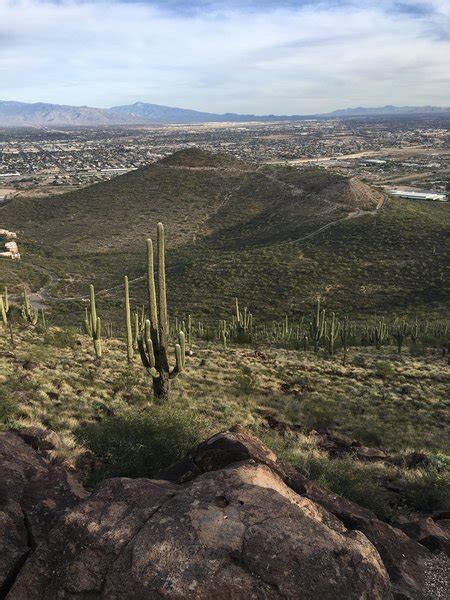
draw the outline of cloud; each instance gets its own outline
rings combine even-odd
[[[373,2],[366,0],[318,1],[226,1],[209,0],[159,2],[122,0],[0,0],[0,98],[107,106],[139,100],[220,112],[229,111],[264,113],[308,113],[355,105],[400,104],[449,104],[450,92],[450,3],[446,0],[408,1],[380,0]]]

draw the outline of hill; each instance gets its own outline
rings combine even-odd
[[[30,270],[37,267],[35,287],[39,287],[43,269],[52,269],[61,279],[52,292],[56,296],[78,298],[85,294],[89,283],[94,282],[102,294],[103,310],[113,309],[121,293],[122,276],[126,273],[132,281],[133,302],[142,303],[144,299],[145,239],[153,234],[158,220],[165,223],[167,235],[169,292],[172,312],[180,314],[192,313],[217,318],[229,315],[236,295],[262,319],[278,318],[285,313],[298,317],[310,309],[319,294],[332,309],[357,313],[411,312],[436,312],[443,314],[448,303],[446,237],[449,221],[449,206],[388,199],[362,182],[326,170],[246,165],[231,157],[189,149],[158,163],[102,183],[57,197],[32,199],[18,198],[2,209],[2,220],[9,229],[18,232],[23,259],[19,265],[0,263],[0,269],[9,270],[1,278],[8,282],[29,281]]]
[[[54,125],[77,126],[91,126],[145,124],[169,124],[174,123],[183,124],[213,122],[234,122],[298,120],[312,118],[326,118],[380,115],[450,115],[450,107],[435,107],[431,106],[419,107],[404,107],[388,106],[372,108],[354,108],[342,109],[323,114],[307,115],[263,115],[226,113],[220,114],[142,102],[109,108],[98,108],[86,106],[75,106],[44,103],[27,103],[11,101],[0,101],[0,126],[50,126]]]

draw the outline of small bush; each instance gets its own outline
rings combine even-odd
[[[423,343],[419,342],[414,343],[416,344],[411,344],[410,349],[410,355],[413,357],[421,357],[427,355],[427,349],[426,347]]]
[[[305,424],[307,429],[327,428],[336,423],[336,409],[333,405],[325,403],[323,400],[312,400],[304,404],[303,409],[305,416]]]
[[[55,347],[60,348],[67,348],[76,349],[78,342],[77,334],[75,330],[71,329],[62,329],[57,331],[47,332],[44,336],[44,342]]]
[[[126,371],[119,374],[112,380],[111,385],[112,389],[115,393],[127,390],[130,391],[137,386],[140,382],[140,376],[134,371]]]
[[[362,355],[355,355],[351,361],[351,365],[360,368],[366,368],[367,366],[367,362],[366,358]]]
[[[383,434],[383,429],[381,424],[374,421],[369,420],[361,423],[355,427],[353,432],[358,439],[362,442],[370,446],[376,446],[381,447],[383,443],[384,439]]]
[[[426,470],[422,469],[407,473],[404,481],[403,496],[408,507],[414,511],[425,513],[429,513],[439,510],[450,510],[450,476],[448,470],[442,470],[439,468],[433,467]]]
[[[0,392],[0,424],[5,425],[9,423],[16,415],[18,411],[17,404],[14,400],[13,394],[6,393],[6,390],[1,389]]]
[[[255,381],[250,368],[246,365],[242,365],[239,372],[236,377],[236,385],[239,391],[244,394],[249,394],[254,391],[255,387]]]
[[[375,373],[377,376],[383,379],[391,379],[395,374],[395,372],[392,366],[389,362],[385,361],[381,361],[376,364]]]
[[[207,427],[204,420],[187,410],[165,406],[154,406],[145,410],[132,408],[120,415],[107,417],[100,422],[89,424],[79,428],[75,434],[76,439],[89,449],[103,466],[92,478],[91,482],[96,482],[105,477],[119,476],[136,477],[150,477],[179,459],[192,447],[207,435]]]
[[[378,480],[381,474],[377,465],[362,465],[349,458],[328,461],[324,470],[317,480],[319,484],[376,513],[379,518],[386,519],[391,515],[390,496],[388,492],[381,486]]]

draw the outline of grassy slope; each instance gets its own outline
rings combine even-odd
[[[120,284],[125,273],[133,280],[144,274],[144,239],[153,232],[158,219],[165,222],[168,240],[169,292],[172,312],[226,317],[236,295],[261,319],[277,318],[286,313],[296,316],[308,310],[318,294],[324,298],[328,307],[357,313],[395,311],[400,313],[433,312],[442,316],[448,307],[446,234],[450,220],[449,206],[391,200],[377,213],[342,222],[310,239],[301,239],[310,232],[359,208],[371,210],[379,199],[376,193],[330,172],[279,167],[255,168],[235,161],[212,159],[210,154],[189,151],[167,161],[64,196],[37,200],[27,199],[17,200],[2,212],[7,226],[21,231],[23,263],[34,262],[50,267],[63,277],[58,292],[61,296],[75,296],[85,292],[89,283],[94,282],[99,290]],[[117,314],[115,307],[121,296],[116,290],[102,296],[103,313]],[[143,284],[138,280],[131,288],[135,303],[141,303],[145,295]],[[3,260],[0,264],[1,279],[11,284]],[[29,271],[35,286],[37,274]],[[67,303],[65,311],[73,310]]]
[[[360,502],[364,502],[384,516],[414,509],[431,494],[442,502],[442,490],[446,488],[445,472],[447,441],[449,432],[447,387],[449,382],[448,368],[439,353],[412,358],[407,351],[399,358],[392,350],[354,349],[350,351],[348,366],[342,367],[340,356],[327,360],[309,353],[262,347],[256,352],[252,347],[232,347],[226,352],[215,344],[194,343],[194,354],[188,360],[188,371],[174,381],[171,408],[204,417],[207,422],[201,437],[238,423],[249,427],[306,474]],[[113,415],[119,418],[131,410],[143,415],[151,404],[148,381],[137,356],[130,367],[126,362],[123,341],[105,340],[104,357],[101,366],[95,364],[89,339],[56,330],[39,336],[30,329],[16,326],[17,349],[11,354],[8,339],[0,338],[0,426],[24,426],[35,425],[54,428],[64,438],[60,458],[72,464],[83,451],[73,434],[89,424],[100,434],[106,418]],[[356,460],[349,454],[347,459],[336,461],[320,446],[320,437],[309,431],[324,429],[384,450],[388,456],[386,461],[372,463]],[[407,495],[410,486],[418,486],[419,499],[391,498],[381,484],[386,481],[397,482]],[[406,455],[412,451],[425,451],[430,466],[427,471],[407,466]],[[13,411],[7,415],[7,402]],[[32,361],[25,370],[24,361]]]

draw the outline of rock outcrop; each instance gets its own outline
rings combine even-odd
[[[30,552],[43,540],[64,511],[74,506],[88,495],[63,467],[51,464],[16,434],[8,432],[0,432],[0,597],[4,596]]]
[[[114,479],[105,481],[88,499],[62,518],[47,539],[28,561],[8,596],[10,600],[39,600],[43,598],[89,598],[126,599],[149,598],[228,599],[267,598],[306,598],[386,599],[390,597],[389,579],[377,551],[362,533],[348,530],[333,516],[310,500],[296,495],[268,466],[247,461],[200,475],[188,484],[181,485],[149,480]]]
[[[162,598],[207,600],[296,599],[379,599],[442,600],[447,597],[444,553],[435,555],[420,541],[428,531],[437,534],[431,524],[407,533],[378,520],[373,513],[319,487],[282,462],[258,440],[239,428],[215,435],[192,450],[186,458],[164,471],[155,480],[119,478],[104,481],[85,499],[83,490],[74,490],[62,468],[48,462],[14,433],[0,434],[1,474],[7,473],[7,484],[1,488],[0,548],[10,548],[9,554],[0,551],[0,571],[9,568],[4,591],[8,600],[79,599],[137,600]],[[47,451],[52,436],[22,430],[21,435],[41,451]],[[445,533],[445,518],[438,534]]]

